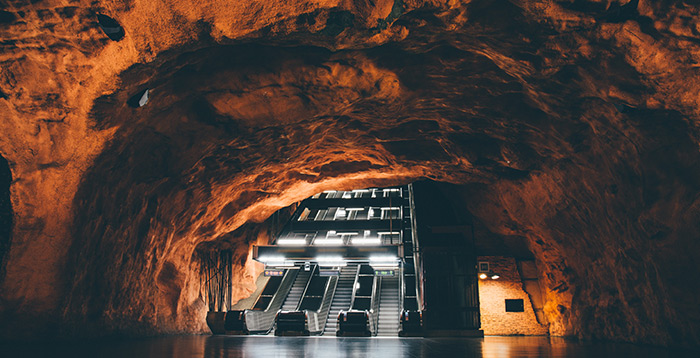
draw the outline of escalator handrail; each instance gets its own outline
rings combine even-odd
[[[382,278],[375,275],[371,306],[370,314],[371,322],[370,321],[372,335],[376,336],[378,333],[379,303],[380,305],[381,295],[380,297],[381,290]]]
[[[354,281],[352,287],[352,292],[349,309],[352,310],[354,305],[355,298],[357,289],[357,285],[359,280],[361,268],[362,264],[359,264],[358,263]]]
[[[321,334],[325,331],[325,327],[327,322],[327,316],[330,310],[331,305],[335,294],[335,289],[337,288],[337,284],[339,277],[329,277],[324,292],[324,298],[322,303],[318,310],[314,311],[306,310],[307,314],[314,317],[317,322],[319,317],[323,317],[320,323],[320,331],[312,331],[309,326],[311,319],[307,322],[307,327],[310,332]]]
[[[305,286],[305,287],[300,297],[300,299],[296,306],[295,310],[299,310],[303,301],[306,296],[307,291],[312,280],[314,276],[314,272],[318,269],[318,265],[313,265],[313,266],[310,270],[310,274]]]
[[[264,317],[265,319],[272,318],[270,326],[263,329],[256,329],[255,325],[247,325],[250,332],[261,332],[268,335],[274,326],[274,316],[280,311],[281,307],[293,284],[299,272],[299,269],[287,269],[284,277],[280,285],[274,295],[273,298],[267,308],[263,311],[259,311],[247,309],[245,310],[246,324],[248,324],[248,317],[259,316],[261,321]]]
[[[331,288],[332,282],[335,281],[337,286],[337,281],[338,277],[334,276],[333,277],[329,277],[328,281],[326,283],[326,288],[325,286],[323,297],[324,299],[321,305],[318,310],[310,312],[321,312],[327,300],[330,300],[332,303],[332,298],[335,294],[335,290],[333,290],[329,295],[329,291]],[[334,277],[337,280],[333,280]],[[327,297],[330,296],[330,298]]]
[[[281,284],[267,308],[265,312],[273,311],[273,303],[277,303],[278,308],[274,308],[275,315],[281,308],[299,273],[299,269],[288,269],[288,272],[295,271],[296,273],[292,278],[290,273],[290,279],[287,280],[286,274]]]
[[[400,267],[398,272],[399,276],[399,312],[402,312],[404,308],[405,290],[406,290],[404,276],[405,270],[401,267]]]
[[[327,325],[328,320],[333,319],[337,319],[337,317],[332,318],[328,315],[330,315],[330,308],[332,305],[333,301],[334,301],[338,286],[340,282],[340,278],[342,275],[342,268],[339,274],[338,278],[337,278],[335,287],[332,293],[332,297],[330,303],[328,307],[328,311],[326,314],[326,320],[324,323],[322,334],[325,333],[325,329]],[[355,266],[356,273],[356,277],[357,277],[357,273],[359,273],[359,264]],[[352,300],[351,302],[351,307],[352,305]],[[350,264],[347,265],[350,266]]]

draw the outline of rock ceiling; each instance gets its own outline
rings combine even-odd
[[[251,242],[266,240],[264,231],[241,225],[262,222],[276,210],[322,190],[406,183],[423,177],[459,185],[466,208],[495,233],[526,237],[538,261],[547,290],[545,310],[552,334],[666,344],[699,345],[700,313],[696,301],[700,271],[692,257],[700,252],[700,161],[699,152],[700,34],[698,1],[524,0],[505,1],[333,0],[302,1],[204,0],[153,1],[7,0],[0,5],[0,153],[11,169],[12,234],[0,259],[4,274],[0,296],[1,335],[24,337],[58,328],[67,336],[128,332],[132,334],[203,331],[205,310],[191,256],[198,243],[224,241],[235,243],[243,258]],[[240,265],[241,293],[250,287],[256,268],[249,261]]]

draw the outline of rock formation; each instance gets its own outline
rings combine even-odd
[[[0,336],[31,338],[50,332],[61,337],[206,331],[198,270],[192,257],[198,245],[231,244],[241,259],[241,296],[250,287],[256,268],[244,259],[250,243],[265,240],[265,220],[277,210],[320,191],[406,183],[423,177],[458,185],[464,207],[497,234],[527,237],[547,288],[545,312],[552,334],[673,345],[700,346],[700,310],[697,305],[700,268],[692,262],[700,250],[700,95],[699,1],[599,0],[301,0],[13,1],[0,4],[0,152],[12,173],[5,176],[0,160],[0,223],[12,230],[0,231]]]

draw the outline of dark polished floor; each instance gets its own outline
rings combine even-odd
[[[85,343],[61,344],[14,344],[0,343],[0,357],[172,357],[176,358],[213,357],[225,358],[234,357],[375,357],[383,358],[398,357],[479,357],[491,358],[528,357],[631,357],[635,358],[652,357],[700,357],[697,352],[628,344],[588,342],[583,343],[563,338],[535,337],[486,337],[482,339],[473,338],[350,338],[300,337],[176,336],[160,338],[104,341]]]

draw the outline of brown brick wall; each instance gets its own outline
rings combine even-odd
[[[485,335],[545,335],[548,331],[547,327],[538,323],[528,294],[524,291],[522,281],[518,272],[515,259],[507,257],[491,256],[479,256],[478,262],[484,261],[489,262],[491,271],[500,275],[500,279],[494,280],[488,278],[484,280],[479,279],[479,292],[481,319],[481,326]],[[505,312],[505,299],[524,299],[524,312]]]

